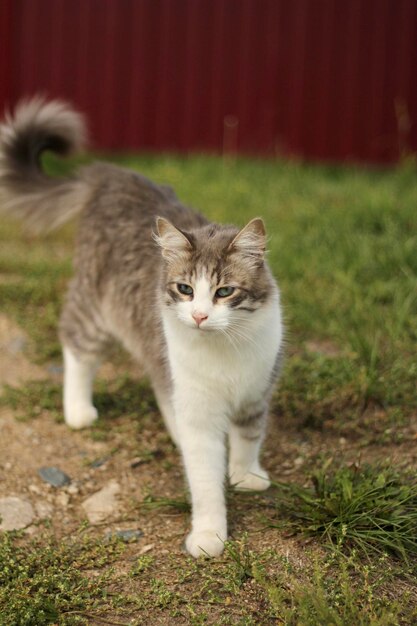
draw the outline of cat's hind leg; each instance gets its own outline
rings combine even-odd
[[[106,346],[109,342],[109,335],[103,328],[103,323],[98,311],[92,304],[92,298],[85,295],[82,285],[74,281],[71,285],[61,317],[60,324],[60,337],[63,349],[64,367],[64,381],[63,400],[65,421],[72,429],[81,429],[89,426],[98,418],[98,413],[93,404],[93,386],[94,378]]]
[[[252,490],[257,491],[266,489],[270,486],[270,482],[268,474],[261,466],[259,460],[260,449],[264,437],[266,422],[266,414],[264,410],[260,411],[255,410],[247,415],[236,420],[230,424],[229,433],[229,479],[231,484],[238,490]]]
[[[94,407],[92,398],[94,377],[100,362],[98,356],[94,355],[77,355],[68,347],[63,345],[64,369],[64,390],[63,397],[65,422],[73,429],[81,429],[89,426],[97,419],[98,415],[97,409]]]

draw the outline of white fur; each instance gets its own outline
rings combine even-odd
[[[230,417],[246,407],[260,402],[268,392],[270,378],[282,338],[282,327],[278,293],[264,306],[254,313],[247,315],[247,324],[242,323],[242,315],[226,306],[213,304],[208,283],[204,276],[199,278],[194,287],[194,299],[164,310],[163,321],[174,388],[173,397],[176,426],[192,498],[192,530],[186,541],[187,550],[195,557],[205,553],[215,556],[221,553],[227,536],[227,527],[223,485],[226,469],[226,451],[225,438],[230,429],[230,471],[232,481],[242,488],[261,489],[269,485],[267,474],[259,465],[258,457],[261,439],[250,441],[241,437],[237,428],[230,428]],[[195,308],[209,316],[199,330],[191,315]],[[223,333],[233,326],[233,318],[239,315],[239,336],[231,339]]]
[[[63,346],[64,366],[64,414],[66,423],[73,429],[81,429],[89,426],[98,418],[98,413],[92,402],[92,389],[94,376],[99,363],[95,360],[83,361],[76,357],[69,349],[70,348]]]

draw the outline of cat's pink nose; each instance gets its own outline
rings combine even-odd
[[[208,319],[208,315],[198,312],[194,312],[192,315],[193,319],[194,319],[198,326],[200,326],[202,322]]]

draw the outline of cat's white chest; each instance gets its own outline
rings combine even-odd
[[[263,313],[253,320],[253,324],[242,337],[236,336],[227,337],[213,333],[202,335],[202,331],[187,328],[168,315],[164,320],[164,327],[167,344],[170,367],[175,390],[179,387],[182,393],[184,389],[193,396],[198,393],[203,402],[211,402],[224,407],[224,411],[229,414],[240,410],[246,405],[260,400],[269,390],[272,373],[282,339],[282,326],[279,303],[274,301]]]

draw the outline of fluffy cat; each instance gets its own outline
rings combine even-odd
[[[64,410],[66,423],[74,430],[90,426],[98,417],[92,399],[93,378],[108,343],[116,338],[145,368],[170,435],[181,451],[192,500],[192,528],[186,539],[186,548],[194,557],[221,554],[228,534],[224,490],[227,456],[226,437],[229,443],[228,472],[230,483],[240,489],[261,490],[269,486],[268,474],[258,463],[272,389],[278,375],[283,335],[278,288],[265,260],[265,230],[261,218],[252,219],[243,229],[211,223],[198,213],[182,205],[170,188],[158,185],[133,171],[103,163],[80,167],[75,177],[49,178],[41,171],[40,154],[47,149],[63,155],[80,149],[85,136],[83,118],[64,103],[35,99],[21,103],[0,128],[0,189],[2,210],[25,219],[35,231],[51,230],[80,212],[74,271],[59,324],[64,358]]]

